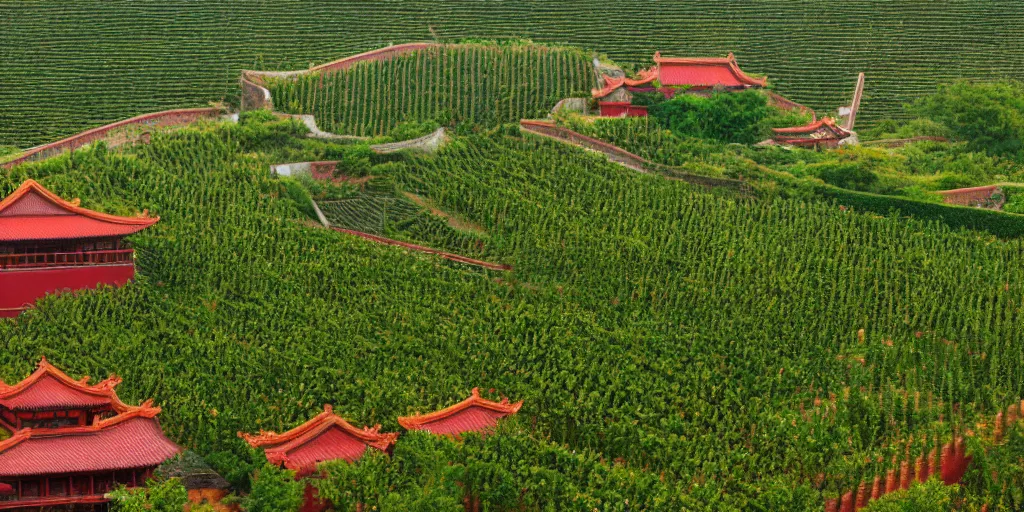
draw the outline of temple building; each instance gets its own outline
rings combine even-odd
[[[333,413],[332,405],[324,405],[324,411],[312,419],[282,434],[263,431],[258,435],[238,433],[253,448],[263,449],[268,462],[296,471],[297,477],[314,475],[320,462],[339,460],[355,462],[370,450],[388,452],[396,441],[399,433],[379,433],[380,425],[359,429]],[[321,511],[328,507],[317,498],[315,488],[307,485],[303,512]]]
[[[124,404],[114,390],[121,380],[114,376],[91,386],[88,377],[74,380],[50,364],[43,358],[35,372],[18,384],[10,385],[0,382],[0,428],[11,435],[0,442],[0,510],[24,512],[55,509],[93,512],[107,509],[105,493],[120,485],[133,486],[143,485],[159,465],[180,452],[180,448],[164,436],[156,417],[161,410],[148,401],[137,407]]]
[[[78,200],[65,201],[33,180],[29,180],[0,202],[0,317],[13,317],[28,308],[38,299],[49,293],[94,288],[101,284],[119,286],[134,278],[134,252],[123,239],[156,223],[159,217],[123,217],[105,214],[80,207]]]
[[[486,431],[495,427],[500,419],[518,412],[522,406],[523,402],[510,403],[506,397],[499,402],[488,400],[481,397],[478,388],[473,388],[470,397],[463,401],[438,411],[427,414],[399,417],[398,421],[401,426],[409,430],[421,430],[440,435],[446,435],[456,437],[462,433]]]
[[[764,88],[767,84],[766,78],[755,78],[743,72],[737,64],[735,57],[731,52],[726,58],[672,58],[662,57],[659,51],[654,56],[655,66],[640,72],[635,79],[603,75],[604,87],[592,90],[592,95],[598,102],[602,116],[610,117],[627,116],[647,116],[647,107],[633,105],[633,92],[659,92],[669,98],[680,92],[701,94],[715,89],[732,90],[742,90],[750,88]]]
[[[806,125],[795,127],[773,129],[774,134],[770,140],[777,145],[785,145],[816,149],[821,148],[837,148],[843,140],[851,137],[853,133],[839,126],[833,119],[825,117],[820,120],[812,122]]]

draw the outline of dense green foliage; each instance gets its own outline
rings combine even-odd
[[[911,114],[933,121],[948,128],[955,138],[965,141],[972,150],[997,155],[1024,158],[1024,85],[1019,82],[976,83],[959,82],[954,84],[940,86],[938,92],[919,99],[908,109]]]
[[[439,407],[464,398],[474,385],[523,400],[522,430],[450,451],[422,464],[463,466],[497,502],[518,494],[496,484],[506,471],[525,486],[527,508],[591,506],[625,511],[625,501],[676,510],[799,509],[822,498],[885,470],[894,455],[928,449],[1024,394],[1024,329],[1020,311],[1024,287],[1024,256],[1020,242],[1004,242],[932,223],[860,215],[826,204],[784,199],[757,201],[705,194],[683,183],[629,171],[601,157],[546,140],[513,136],[513,129],[455,139],[435,156],[416,156],[373,168],[397,187],[478,224],[488,235],[487,252],[516,267],[498,275],[313,227],[281,182],[270,177],[266,166],[282,155],[299,160],[339,153],[340,148],[303,139],[294,122],[250,122],[154,135],[152,144],[114,153],[100,147],[21,167],[0,176],[0,196],[30,176],[65,197],[81,197],[85,206],[123,215],[147,207],[161,223],[131,238],[138,251],[138,279],[129,286],[46,299],[16,320],[0,322],[0,378],[9,383],[24,377],[42,354],[75,376],[118,374],[125,379],[118,392],[128,402],[155,397],[166,433],[226,473],[262,463],[235,433],[286,429],[309,418],[326,402],[357,425],[380,423],[395,431],[397,415]],[[399,473],[402,499],[451,505],[450,481],[423,481],[402,466],[432,450],[427,445],[391,461],[366,461]],[[572,483],[581,496],[563,494],[543,482]]]
[[[149,481],[146,487],[129,489],[122,487],[111,492],[111,509],[117,512],[181,512],[188,501],[188,494],[180,480],[172,478],[158,481]]]
[[[771,128],[798,126],[810,121],[810,115],[787,112],[769,106],[767,96],[758,90],[747,90],[740,92],[716,92],[707,97],[698,95],[680,94],[669,100],[657,103],[649,108],[650,116],[657,120],[660,125],[680,136],[716,140],[728,143],[753,144],[771,137]]]
[[[901,114],[901,106],[934,89],[935,84],[959,78],[988,79],[994,74],[1024,79],[1024,15],[1017,0],[981,0],[974,2],[928,2],[881,0],[823,2],[816,0],[726,0],[717,2],[628,0],[612,3],[597,0],[489,2],[474,0],[399,0],[374,4],[349,1],[314,4],[293,0],[242,3],[213,1],[155,0],[2,0],[0,12],[0,143],[27,147],[135,114],[174,107],[197,106],[236,95],[239,69],[298,69],[394,43],[435,39],[528,37],[541,42],[568,43],[601,52],[621,63],[647,67],[655,50],[674,56],[722,56],[734,50],[744,71],[767,75],[780,93],[824,113],[849,102],[858,71],[868,73],[867,92],[861,118],[865,123]]]
[[[594,80],[594,73],[588,55],[580,50],[518,43],[504,45],[472,44],[450,45],[423,50],[384,61],[359,63],[346,70],[272,80],[268,83],[276,109],[295,114],[314,114],[320,127],[328,132],[359,135],[374,135],[388,133],[401,122],[435,121],[448,126],[460,124],[492,126],[525,118],[542,117],[562,98],[573,96],[587,96]]]
[[[252,479],[251,490],[241,503],[246,512],[298,512],[304,498],[304,482],[298,481],[294,471],[285,470],[269,463],[264,465],[254,473]]]

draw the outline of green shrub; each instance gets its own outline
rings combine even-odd
[[[305,482],[295,479],[295,471],[285,470],[268,463],[255,473],[252,479],[251,492],[242,501],[242,507],[247,512],[297,512],[304,501]]]
[[[670,100],[652,105],[648,112],[663,126],[678,135],[718,140],[731,143],[754,143],[769,137],[772,127],[806,123],[807,118],[769,106],[767,96],[760,91],[748,90],[734,93],[714,92],[708,97],[683,93]]]
[[[908,108],[910,113],[939,123],[947,127],[956,139],[966,141],[972,150],[1006,156],[1021,157],[1024,150],[1024,85],[1018,82],[978,83],[963,81],[950,85],[942,85],[935,94],[921,98]]]

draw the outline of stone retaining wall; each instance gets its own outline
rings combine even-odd
[[[93,142],[104,140],[112,147],[137,141],[148,142],[149,133],[152,128],[185,125],[204,119],[218,119],[222,113],[220,109],[212,108],[203,108],[199,109],[178,109],[146,114],[92,129],[55,142],[29,149],[16,158],[4,163],[0,166],[7,169],[22,163],[42,160],[76,149]]]

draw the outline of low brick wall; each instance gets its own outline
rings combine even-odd
[[[288,71],[264,71],[242,70],[242,78],[258,85],[262,83],[264,78],[285,78],[319,72],[337,71],[346,69],[359,62],[388,60],[396,56],[442,45],[436,43],[408,43],[390,46],[373,50],[352,56],[347,57],[304,70]]]
[[[964,206],[976,206],[984,203],[990,200],[996,193],[1000,191],[999,187],[995,185],[987,186],[957,189],[937,192],[943,196],[945,204],[950,204]]]
[[[138,141],[148,142],[148,130],[152,128],[190,124],[201,119],[217,119],[221,114],[221,110],[214,108],[203,108],[201,109],[178,109],[146,114],[92,129],[58,141],[30,149],[17,158],[2,164],[3,168],[9,169],[18,164],[46,159],[81,147],[87,144],[101,140],[107,140],[111,147]]]

